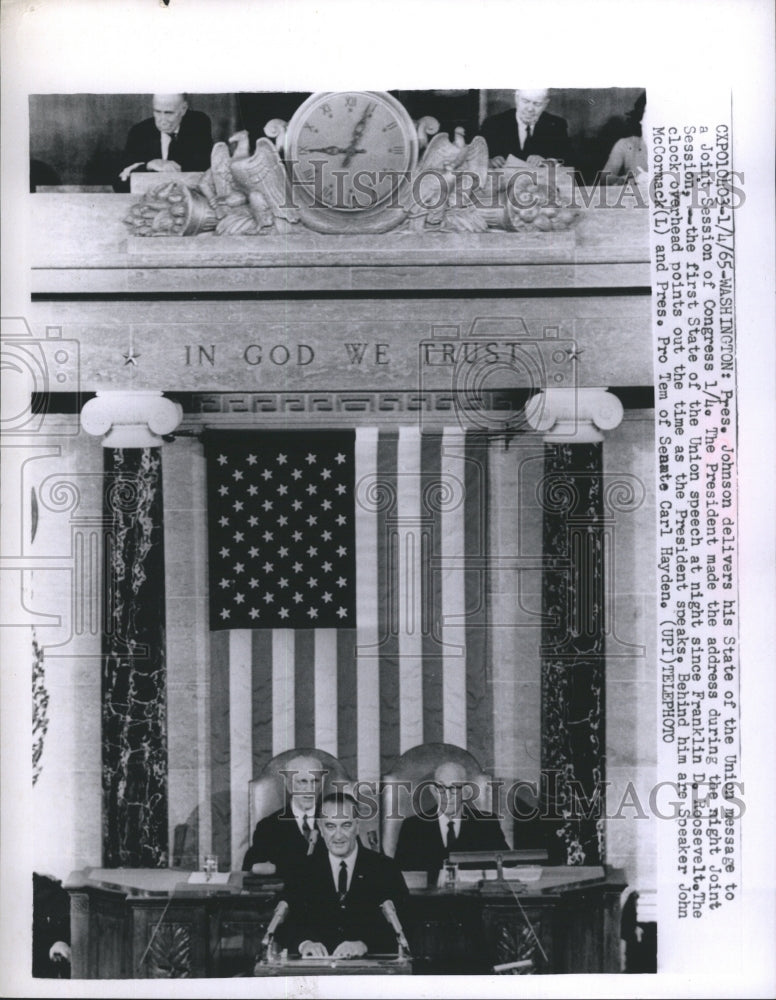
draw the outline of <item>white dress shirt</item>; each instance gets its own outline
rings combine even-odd
[[[335,889],[338,889],[339,875],[342,861],[346,862],[347,874],[347,891],[349,891],[351,885],[353,874],[358,852],[358,842],[349,856],[345,857],[337,856],[329,852],[329,860]]]
[[[451,817],[445,814],[440,814],[438,818],[442,839],[445,846],[447,848],[448,827]],[[460,837],[461,817],[453,817],[454,829],[456,840]]]
[[[306,812],[301,808],[297,806],[293,798],[290,805],[299,830],[305,837],[306,835],[303,826],[305,816],[307,816],[308,825],[311,832],[315,827],[315,807],[310,811]]]

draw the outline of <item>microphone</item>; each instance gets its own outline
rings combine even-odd
[[[266,945],[272,940],[277,929],[285,920],[289,910],[289,905],[285,900],[281,900],[277,904],[272,917],[267,927],[262,943]]]
[[[387,899],[380,904],[381,911],[386,920],[395,932],[400,951],[405,951],[409,954],[409,946],[401,925],[393,900]]]

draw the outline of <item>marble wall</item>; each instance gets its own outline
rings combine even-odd
[[[102,856],[101,721],[101,603],[103,540],[102,488],[104,459],[99,443],[80,432],[74,418],[49,417],[25,450],[17,472],[21,487],[18,508],[3,513],[7,530],[10,519],[22,553],[35,565],[18,580],[25,608],[19,608],[19,621],[27,620],[31,644],[33,632],[43,652],[43,682],[48,698],[48,723],[42,746],[39,776],[32,790],[32,854],[35,870],[62,878],[78,867],[99,864]],[[14,448],[4,449],[4,475],[14,475],[13,462],[19,455]],[[20,739],[27,731],[27,720],[19,727]]]
[[[179,853],[185,853],[187,863],[196,865],[203,855],[212,849],[211,799],[210,636],[208,625],[206,502],[205,461],[201,443],[196,438],[182,437],[164,448],[163,481],[165,500],[165,583],[168,656],[167,660],[169,783],[169,817],[171,841],[174,846],[176,828],[180,828]]]
[[[164,514],[160,447],[146,448],[104,449],[104,496],[106,584],[103,613],[102,726],[103,797],[103,863],[108,867],[164,867],[168,861],[168,810],[167,697],[164,568]]]

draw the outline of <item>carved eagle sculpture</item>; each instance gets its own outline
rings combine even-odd
[[[288,230],[288,225],[298,222],[298,214],[287,198],[285,171],[274,144],[268,138],[260,138],[257,142],[253,154],[249,154],[250,143],[248,131],[242,130],[229,138],[234,147],[231,156],[226,142],[216,143],[211,154],[211,167],[200,182],[200,188],[207,197],[218,218],[216,235],[255,235]]]
[[[473,204],[472,192],[485,185],[488,171],[488,151],[486,141],[478,135],[467,146],[462,128],[456,128],[454,140],[442,133],[435,135],[430,141],[410,185],[405,188],[400,201],[408,216],[409,231],[420,231],[427,227],[472,231],[486,231],[487,223]]]
[[[211,152],[211,168],[202,178],[199,183],[199,188],[206,196],[219,220],[223,219],[232,209],[241,204],[247,204],[247,198],[236,186],[233,179],[231,169],[231,159],[228,146],[225,142],[217,142]]]
[[[248,132],[241,132],[232,137],[238,142],[230,163],[231,175],[237,188],[247,196],[251,211],[259,230],[275,227],[280,231],[287,231],[287,226],[282,225],[281,220],[289,225],[299,221],[298,210],[289,203],[286,174],[274,143],[266,137],[257,140],[253,154],[248,156]]]

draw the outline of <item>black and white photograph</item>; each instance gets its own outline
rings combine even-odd
[[[678,92],[648,57],[586,64],[565,25],[526,7],[534,31],[522,38],[513,7],[485,3],[470,30],[502,56],[506,24],[524,58],[489,68],[489,57],[469,58],[461,4],[454,32],[437,5],[398,6],[389,22],[357,5],[222,5],[138,2],[122,53],[120,17],[89,3],[3,11],[5,27],[53,58],[49,67],[16,53],[4,102],[3,409],[3,667],[3,948],[9,996],[521,995],[704,996],[768,995],[773,983],[773,866],[758,840],[773,818],[757,753],[774,687],[746,626],[765,629],[773,569],[772,524],[753,546],[745,517],[773,477],[771,443],[762,480],[748,491],[753,407],[773,404],[766,371],[746,393],[754,344],[742,345],[743,316],[759,339],[767,311],[752,310],[746,220],[772,230],[773,191],[761,192],[763,151],[742,162],[736,138],[740,66],[695,93]],[[110,27],[113,57],[83,66],[55,53],[58,34],[85,52],[91,23]],[[418,62],[413,72],[370,50],[381,33]],[[591,38],[634,42],[636,16]],[[452,43],[420,65],[435,28]],[[753,3],[741,35],[773,16]]]

